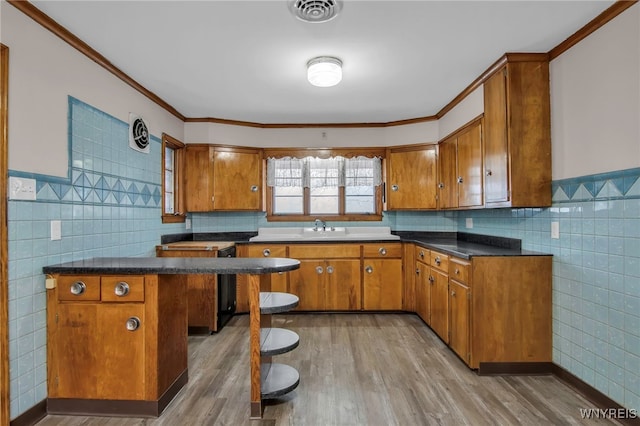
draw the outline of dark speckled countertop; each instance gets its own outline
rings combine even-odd
[[[375,241],[370,240],[364,241],[349,240],[343,243],[368,243],[411,242],[427,248],[437,250],[446,254],[466,259],[481,256],[549,256],[551,254],[526,250],[521,249],[521,240],[518,239],[460,232],[448,232],[392,231],[393,234],[400,236],[400,240],[394,241],[385,240]],[[234,241],[238,244],[264,244],[269,242],[252,243],[248,241],[250,237],[255,236],[256,232],[239,232],[237,233],[212,233],[190,234],[178,234],[163,236],[162,243],[187,240],[192,241],[219,241],[223,240]],[[304,241],[305,244],[330,244],[340,243],[339,241]],[[288,244],[287,242],[279,241],[273,244]]]
[[[190,258],[128,257],[117,257],[115,258],[94,258],[43,267],[43,273],[48,274],[56,273],[79,274],[262,274],[294,270],[299,268],[300,264],[298,260],[283,258]]]

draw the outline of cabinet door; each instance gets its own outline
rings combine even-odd
[[[495,74],[484,83],[484,111],[485,133],[484,145],[485,181],[485,203],[509,201],[508,146],[507,126],[508,122],[506,80],[506,67]]]
[[[324,309],[329,310],[360,310],[362,306],[360,279],[360,260],[344,260],[330,259],[325,262],[325,269],[324,274],[326,281],[326,288]]]
[[[364,282],[363,305],[363,310],[401,310],[403,289],[402,282],[402,259],[364,259],[363,284]]]
[[[430,324],[431,289],[430,274],[430,267],[422,262],[416,262],[416,311],[426,324]]]
[[[327,290],[325,270],[326,266],[324,260],[300,260],[300,268],[289,272],[289,287],[290,293],[297,295],[299,298],[299,304],[296,310],[302,311],[321,310],[325,310],[325,301]]]
[[[470,291],[468,287],[454,280],[450,280],[449,286],[450,296],[449,300],[450,314],[450,335],[449,346],[468,364],[470,361],[470,296]]]
[[[256,151],[235,149],[225,150],[216,147],[214,155],[214,177],[213,206],[215,210],[253,210],[257,211],[261,209],[262,181],[262,161],[260,153]]]
[[[286,251],[287,247],[286,245],[273,244],[263,245],[252,245],[247,246],[247,253],[245,257],[261,257],[265,258],[274,257],[279,257],[283,258],[287,257]],[[271,275],[271,291],[276,292],[288,292],[288,273],[279,272]]]
[[[145,324],[143,304],[120,303],[107,304],[89,303],[59,303],[56,308],[57,320],[56,324],[50,324],[50,344],[49,355],[56,360],[52,366],[49,379],[49,396],[55,398],[108,399],[139,400],[144,399],[145,383],[145,361],[144,350]],[[129,331],[126,326],[127,320],[132,317],[137,317],[140,321],[140,327],[134,331]]]
[[[184,179],[185,193],[185,204],[187,212],[204,212],[213,210],[213,197],[214,193],[213,189],[214,181],[213,164],[213,156],[214,152],[212,147],[201,145],[187,145],[185,149],[185,175]]]
[[[480,121],[459,135],[457,139],[457,167],[458,175],[456,179],[457,185],[457,207],[477,207],[483,204],[482,134],[482,127]]]
[[[431,316],[431,320],[430,327],[448,344],[448,328],[449,320],[448,315],[449,311],[448,304],[448,275],[434,268],[431,268],[431,298],[430,302]]]
[[[388,175],[386,191],[388,210],[402,209],[436,209],[436,182],[437,178],[436,155],[436,146],[431,146],[418,150],[390,152],[388,160]]]
[[[458,207],[458,188],[457,179],[458,175],[457,168],[457,138],[454,137],[446,140],[439,144],[438,148],[439,152],[438,162],[439,166],[438,201],[439,207],[442,209],[454,208]]]

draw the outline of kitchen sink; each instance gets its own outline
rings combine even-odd
[[[253,242],[268,241],[289,241],[293,242],[314,241],[347,241],[370,240],[400,240],[399,236],[391,234],[391,227],[335,227],[328,226],[324,227],[277,227],[259,228],[257,236],[252,237],[249,241]]]

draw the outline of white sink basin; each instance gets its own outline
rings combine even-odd
[[[252,237],[249,241],[253,242],[268,241],[298,242],[309,241],[345,241],[368,240],[400,240],[399,236],[391,234],[390,227],[333,227],[327,226],[324,230],[311,227],[279,227],[259,228],[257,236]]]

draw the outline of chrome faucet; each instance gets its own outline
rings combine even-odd
[[[326,224],[323,220],[319,219],[315,219],[315,224],[314,231],[319,231],[320,229],[319,230],[320,223],[322,226],[322,231],[326,231]]]

